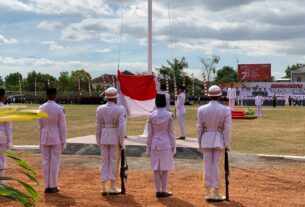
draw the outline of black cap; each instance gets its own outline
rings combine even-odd
[[[158,108],[165,107],[166,105],[166,99],[164,94],[157,94],[155,101],[155,103]]]
[[[48,88],[46,91],[47,96],[48,95],[52,95],[57,94],[57,89],[55,88]]]
[[[5,89],[1,88],[0,89],[0,96],[4,96],[5,94]]]
[[[184,91],[185,90],[185,86],[181,85],[180,87],[179,85],[179,89],[183,90]]]
[[[162,84],[160,88],[161,90],[165,91],[166,89],[166,84]]]

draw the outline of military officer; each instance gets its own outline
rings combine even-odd
[[[12,122],[8,121],[9,122],[0,122],[0,150],[4,150],[2,151],[8,150],[11,148],[12,142]],[[0,153],[0,169],[5,169],[6,167],[6,157],[5,155]],[[5,90],[1,88],[0,91],[0,107],[4,107],[5,95]],[[4,176],[5,175],[5,171],[4,170],[0,170],[0,176]],[[2,180],[0,180],[0,184],[2,184]]]
[[[118,94],[117,88],[111,87],[105,91],[105,98],[107,99],[107,103],[98,107],[96,114],[96,141],[97,145],[101,147],[101,167],[100,172],[102,184],[102,189],[101,191],[102,195],[106,195],[108,192],[106,186],[106,182],[110,180],[110,185],[109,194],[120,194],[121,190],[115,185],[116,175],[116,167],[118,160],[118,155],[119,145],[121,148],[125,148],[124,144],[125,126],[124,114],[125,114],[123,107],[116,105]]]
[[[220,160],[224,149],[230,150],[231,132],[231,111],[229,107],[223,105],[218,102],[222,94],[221,88],[213,84],[208,91],[208,96],[212,99],[209,103],[200,107],[199,107],[197,115],[197,127],[199,148],[203,151],[204,161],[204,170],[205,180],[206,194],[205,199],[208,200],[210,199],[215,200],[224,200],[224,197],[220,193]],[[211,191],[214,189],[214,192]]]
[[[180,137],[177,139],[185,140],[185,119],[186,115],[185,104],[185,88],[184,86],[180,86],[179,89],[179,94],[177,98],[176,105],[176,114],[178,119],[179,129]]]
[[[166,103],[166,110],[169,111],[170,111],[170,97],[169,93],[167,93],[166,89],[166,85],[164,84],[162,84],[160,88],[161,89],[160,94],[164,94],[165,95]]]
[[[171,112],[166,109],[166,99],[164,94],[158,94],[155,101],[157,108],[150,113],[148,117],[148,132],[147,147],[147,151],[150,156],[151,162],[151,168],[154,172],[154,179],[156,190],[156,197],[167,197],[172,195],[172,193],[167,191],[168,175],[168,171],[174,169],[174,156],[176,152],[176,142],[174,124],[174,120]],[[162,189],[160,188],[162,184]]]
[[[56,88],[49,88],[46,92],[48,101],[39,107],[40,110],[48,114],[48,118],[42,118],[39,120],[40,140],[40,147],[42,155],[43,172],[44,176],[45,193],[56,193],[60,191],[57,185],[60,162],[60,157],[61,153],[66,147],[66,120],[64,110],[62,106],[58,105],[55,101],[57,97],[57,92]]]
[[[234,110],[235,108],[236,92],[236,90],[233,86],[233,84],[231,84],[227,91],[227,97],[229,101],[229,106],[231,110]]]
[[[260,91],[255,98],[256,112],[257,117],[261,117],[262,113],[263,98],[260,93]]]

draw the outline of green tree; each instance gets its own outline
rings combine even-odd
[[[58,79],[58,85],[57,85],[59,90],[62,91],[69,91],[71,87],[71,77],[68,71],[63,71],[65,72],[60,72],[60,75]]]
[[[89,78],[91,81],[91,76],[88,72],[83,69],[79,69],[81,70],[72,71],[71,76],[71,85],[70,83],[71,88],[73,91],[77,91],[79,90],[78,85],[78,81],[80,81],[80,86],[81,92],[85,91],[89,91]],[[92,89],[92,86],[91,87]]]
[[[4,81],[1,75],[0,78],[0,87],[3,87],[4,85]]]
[[[285,69],[286,76],[283,78],[291,78],[291,72],[294,71],[303,66],[303,64],[299,63],[295,64],[291,65],[293,66],[287,66],[286,71]]]
[[[33,70],[32,72],[28,73],[27,77],[24,82],[24,90],[29,91],[35,91],[35,79],[36,81],[36,90],[39,91],[43,91],[47,89],[49,87],[55,87],[57,83],[57,81],[55,77],[48,74],[43,74],[39,72],[37,74],[37,72]]]
[[[22,84],[22,75],[18,72],[14,73],[12,73],[6,76],[5,79],[5,86],[6,90],[17,91],[19,90],[19,80]]]
[[[224,66],[222,69],[218,70],[215,78],[215,82],[218,83],[232,82],[236,82],[238,81],[237,76],[237,71],[234,70],[233,67],[228,66]]]
[[[182,60],[174,59],[172,63],[171,61],[167,60],[167,66],[161,65],[161,67],[157,69],[159,72],[161,76],[161,78],[165,79],[165,77],[168,77],[169,79],[169,87],[171,90],[172,95],[174,92],[174,76],[176,79],[176,83],[177,87],[178,87],[184,83],[184,78],[185,80],[185,84],[187,91],[188,92],[191,87],[191,79],[184,71],[183,72],[184,68],[188,68],[188,64],[184,56],[180,59]]]
[[[211,57],[207,58],[200,57],[200,62],[202,65],[202,70],[205,74],[206,75],[207,83],[209,84],[211,80],[211,78],[212,72],[215,76],[216,70],[215,65],[219,63],[220,59],[220,56],[212,55]]]

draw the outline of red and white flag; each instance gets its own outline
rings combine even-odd
[[[130,117],[136,117],[148,115],[148,113],[152,111],[155,105],[155,99],[157,92],[155,80],[153,75],[125,75],[118,71],[118,78],[120,86],[120,95],[124,100],[124,104],[128,111]]]

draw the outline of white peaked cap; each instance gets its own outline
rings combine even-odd
[[[109,87],[105,92],[105,98],[117,98],[118,97],[118,93],[117,89],[113,87]]]
[[[211,86],[208,90],[208,96],[213,97],[221,96],[222,95],[222,91],[220,87],[216,85]]]

